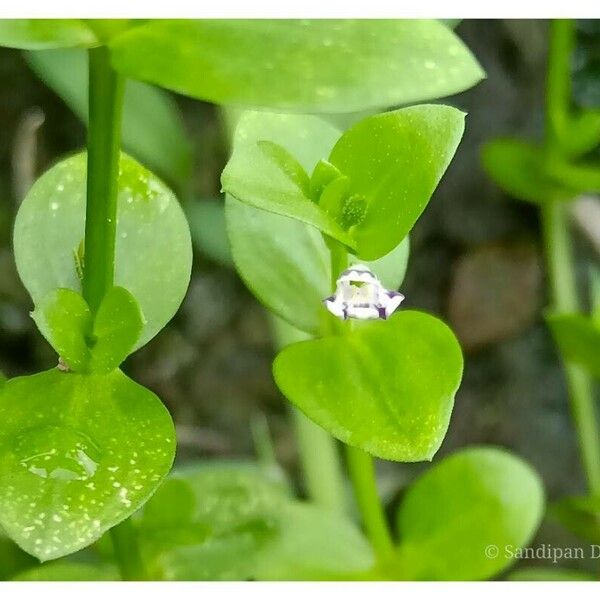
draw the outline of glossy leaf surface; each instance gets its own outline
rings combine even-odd
[[[34,375],[10,380],[0,392],[0,418],[3,424],[0,434],[0,522],[9,535],[24,549],[42,560],[50,560],[73,552],[90,544],[110,528],[136,511],[155,490],[172,465],[175,448],[175,432],[169,413],[154,394],[117,371],[107,375],[89,375],[65,374],[56,369]]]
[[[123,154],[120,168],[117,225],[115,285],[125,288],[137,299],[146,321],[136,348],[146,344],[172,318],[184,297],[190,278],[192,255],[190,234],[185,217],[174,195],[162,182],[132,159]],[[15,257],[19,274],[36,305],[50,292],[58,288],[68,288],[81,293],[81,283],[77,272],[75,258],[84,236],[86,157],[84,153],[62,161],[47,172],[37,181],[21,205],[15,224],[14,239]]]
[[[288,346],[276,357],[273,368],[276,383],[285,396],[312,420],[342,441],[385,459],[408,462],[430,460],[440,446],[447,429],[455,395],[461,380],[463,363],[460,347],[451,330],[439,320],[427,314],[414,311],[402,311],[388,321],[372,322],[341,335],[325,337]]]
[[[184,94],[222,104],[272,107],[305,111],[344,112],[409,103],[456,93],[477,83],[483,76],[483,71],[469,51],[453,32],[439,22],[423,20],[157,20],[135,28],[114,39],[110,45],[115,67],[130,77],[151,82]]]
[[[398,525],[401,542],[399,553],[403,576],[409,579],[428,580],[478,580],[490,578],[505,569],[515,558],[510,556],[510,548],[516,549],[526,546],[536,532],[544,513],[544,495],[541,481],[535,472],[521,459],[503,450],[489,447],[474,447],[456,453],[436,464],[410,486],[398,511]]]

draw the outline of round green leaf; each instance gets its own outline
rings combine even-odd
[[[120,163],[116,252],[115,285],[125,288],[138,300],[146,322],[135,348],[142,346],[158,333],[176,312],[186,292],[191,272],[192,255],[190,235],[185,217],[174,195],[162,182],[132,159],[123,155]],[[59,163],[42,176],[31,189],[21,206],[15,222],[14,241],[15,257],[20,277],[36,305],[50,292],[58,288],[67,288],[81,292],[81,283],[77,272],[75,257],[84,237],[86,174],[86,154],[78,154]]]
[[[505,569],[514,559],[517,549],[526,546],[536,532],[544,513],[544,494],[542,484],[537,474],[521,459],[503,450],[496,448],[475,447],[458,452],[435,465],[410,486],[399,509],[398,524],[401,543],[399,550],[402,578],[434,580],[480,580],[490,578]]]
[[[442,105],[420,105],[365,118],[344,133],[331,152],[329,160],[350,182],[348,195],[358,198],[364,203],[362,218],[348,230],[355,243],[356,255],[365,260],[374,260],[390,252],[409,232],[424,209],[453,156],[460,141],[464,128],[464,113],[451,107]],[[344,215],[340,213],[338,221],[344,222]]]
[[[113,39],[110,45],[115,67],[130,77],[152,82],[184,94],[222,104],[238,104],[310,111],[349,112],[367,108],[404,104],[452,94],[472,86],[483,77],[483,71],[469,51],[450,29],[435,21],[420,20],[156,20],[131,30]]]
[[[227,228],[236,269],[253,294],[270,310],[296,327],[314,335],[318,333],[327,314],[321,301],[331,293],[331,270],[328,250],[321,234],[314,228],[296,220],[248,206],[228,196],[226,200]],[[376,261],[365,263],[373,270],[388,289],[398,289],[404,277],[408,259],[409,243],[407,238],[388,254]],[[351,256],[349,261],[356,264],[359,260]]]
[[[596,377],[600,379],[600,321],[588,317],[582,314],[549,314],[546,318],[559,349],[566,361],[579,365]]]
[[[0,522],[12,539],[28,552],[44,561],[69,554],[92,543],[106,531],[136,511],[152,494],[171,467],[175,449],[175,432],[169,413],[154,394],[117,371],[107,375],[82,375],[51,370],[36,375],[9,380],[0,392]]]
[[[529,143],[520,140],[507,138],[494,140],[485,145],[482,152],[483,165],[488,174],[502,189],[515,198],[525,201],[536,203],[544,203],[552,201],[569,201],[578,195],[579,191],[571,189],[560,183],[551,179],[544,169],[544,161],[543,149]]]
[[[461,350],[451,330],[441,321],[424,313],[413,311],[402,311],[388,321],[372,322],[341,335],[306,341],[288,346],[276,356],[273,369],[276,383],[285,396],[312,420],[342,441],[385,459],[408,462],[430,460],[438,449],[446,433],[456,392],[461,381],[463,364]]]
[[[72,47],[89,47],[99,45],[99,41],[90,26],[81,19],[0,19],[0,46],[6,46],[16,48],[37,50],[53,48]]]

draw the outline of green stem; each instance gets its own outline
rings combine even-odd
[[[554,19],[550,25],[550,42],[548,52],[548,68],[546,84],[546,137],[554,145],[559,146],[568,127],[571,92],[570,65],[570,60],[575,43],[575,33],[573,20],[568,19]]]
[[[86,218],[85,230],[83,294],[92,311],[96,312],[106,292],[112,287],[114,278],[117,198],[121,121],[124,87],[124,79],[111,68],[108,48],[100,47],[89,50],[89,111]]]
[[[549,278],[553,299],[553,310],[559,313],[571,313],[579,310],[574,271],[574,260],[567,220],[567,205],[556,202],[549,202],[542,207],[542,222]],[[575,365],[565,363],[565,372],[572,413],[577,432],[582,460],[590,490],[595,495],[600,494],[600,435],[598,429],[598,422],[594,404],[592,383],[585,371]]]
[[[347,508],[345,485],[337,443],[331,435],[313,422],[297,409],[291,407],[290,414],[295,428],[300,458],[302,465],[307,495],[311,500],[324,507],[340,512],[345,512]],[[295,328],[278,318],[272,316],[271,320],[273,332],[277,347],[281,349],[290,344],[310,339],[309,335]]]
[[[574,23],[570,20],[556,20],[551,23],[546,99],[547,105],[545,147],[546,155],[550,165],[562,158],[561,140],[569,119],[571,87],[569,60],[575,41]],[[577,293],[573,252],[568,224],[568,205],[550,200],[542,206],[542,225],[550,285],[552,293],[553,310],[559,313],[577,312],[580,308]],[[590,491],[594,494],[600,494],[600,437],[593,397],[592,383],[585,371],[574,365],[565,363],[565,372],[572,413],[578,437],[581,455]]]
[[[325,508],[338,512],[345,512],[347,508],[345,490],[337,444],[330,434],[309,419],[297,409],[293,408],[292,415],[300,452],[307,494],[314,502]]]
[[[361,515],[365,529],[378,557],[381,562],[387,562],[394,552],[394,545],[385,515],[378,494],[373,458],[365,452],[352,446],[346,446],[346,455],[348,468],[356,499]]]
[[[89,108],[86,215],[84,249],[83,294],[93,313],[97,311],[106,293],[114,284],[117,201],[121,124],[124,89],[124,79],[111,68],[108,48],[100,47],[89,50]],[[146,579],[145,569],[141,560],[136,529],[129,519],[110,530],[115,552],[123,580]]]
[[[130,519],[127,519],[111,529],[111,537],[113,544],[115,555],[120,572],[123,581],[143,581],[149,579],[141,557],[138,540],[138,534],[137,529]]]

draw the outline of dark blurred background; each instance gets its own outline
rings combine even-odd
[[[456,30],[484,67],[488,78],[472,90],[446,100],[468,112],[466,133],[455,158],[424,215],[413,231],[408,273],[402,289],[407,305],[434,312],[450,322],[462,343],[466,357],[465,373],[448,434],[438,457],[469,444],[495,444],[511,449],[529,461],[541,474],[550,498],[581,492],[584,484],[560,364],[541,314],[547,302],[536,207],[508,199],[483,172],[479,157],[481,144],[497,135],[539,136],[542,128],[547,23],[543,21],[462,21]],[[298,472],[298,457],[285,403],[272,381],[271,369],[274,347],[265,311],[244,287],[234,271],[198,250],[188,295],[176,318],[150,343],[129,359],[125,369],[139,382],[155,391],[167,404],[178,427],[179,459],[251,456],[254,451],[250,423],[266,416],[279,460],[293,474]],[[34,75],[19,52],[0,48],[0,370],[10,377],[54,366],[56,358],[29,318],[30,301],[16,274],[11,246],[11,229],[21,194],[35,177],[64,154],[78,150],[85,144],[85,127],[62,101]],[[219,197],[219,175],[228,155],[222,121],[216,107],[177,96],[189,138],[194,146],[194,165],[190,193],[196,203]],[[600,106],[600,22],[587,21],[578,23],[578,49],[573,62],[576,103],[588,106]],[[380,464],[382,491],[391,500],[424,465]],[[583,232],[577,236],[578,265],[582,273],[597,256],[599,242]],[[561,527],[549,523],[541,529],[537,541],[566,546],[570,539]],[[45,120],[33,134],[42,112]]]

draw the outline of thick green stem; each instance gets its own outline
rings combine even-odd
[[[114,284],[117,202],[121,123],[124,89],[124,79],[111,68],[108,48],[100,47],[89,50],[89,110],[86,214],[84,247],[83,294],[94,314],[97,310],[106,293]],[[127,520],[111,530],[115,553],[123,579],[146,579],[145,570],[141,559],[135,526]]]
[[[578,312],[579,308],[574,273],[574,260],[568,228],[567,206],[561,203],[551,202],[542,207],[542,219],[549,278],[553,299],[553,310],[560,313]],[[590,490],[594,495],[600,495],[600,435],[598,429],[598,421],[594,404],[592,383],[588,375],[578,366],[565,363],[565,372],[571,405],[571,409],[577,432],[582,460]]]
[[[546,97],[547,107],[545,145],[547,159],[551,165],[562,157],[561,141],[569,120],[571,88],[570,69],[570,59],[575,41],[574,23],[570,20],[556,20],[551,23]],[[542,224],[550,286],[552,292],[553,310],[560,313],[578,312],[579,308],[575,276],[574,259],[568,223],[568,205],[554,201],[550,201],[542,206]],[[572,413],[577,432],[583,464],[590,491],[594,494],[600,494],[600,437],[593,397],[592,383],[587,374],[577,366],[565,363],[565,372]]]
[[[143,581],[149,579],[141,557],[138,540],[137,530],[131,519],[127,519],[111,529],[111,534],[115,555],[120,572],[121,577],[123,581]]]
[[[383,508],[377,492],[377,485],[373,459],[369,454],[357,448],[346,446],[346,455],[348,468],[356,499],[361,515],[364,527],[380,561],[384,563],[391,557],[394,551],[394,545]]]
[[[84,253],[83,294],[93,313],[97,310],[107,290],[112,287],[114,278],[117,196],[121,123],[124,87],[124,79],[111,68],[108,50],[105,46],[89,50],[89,112],[86,215]]]

